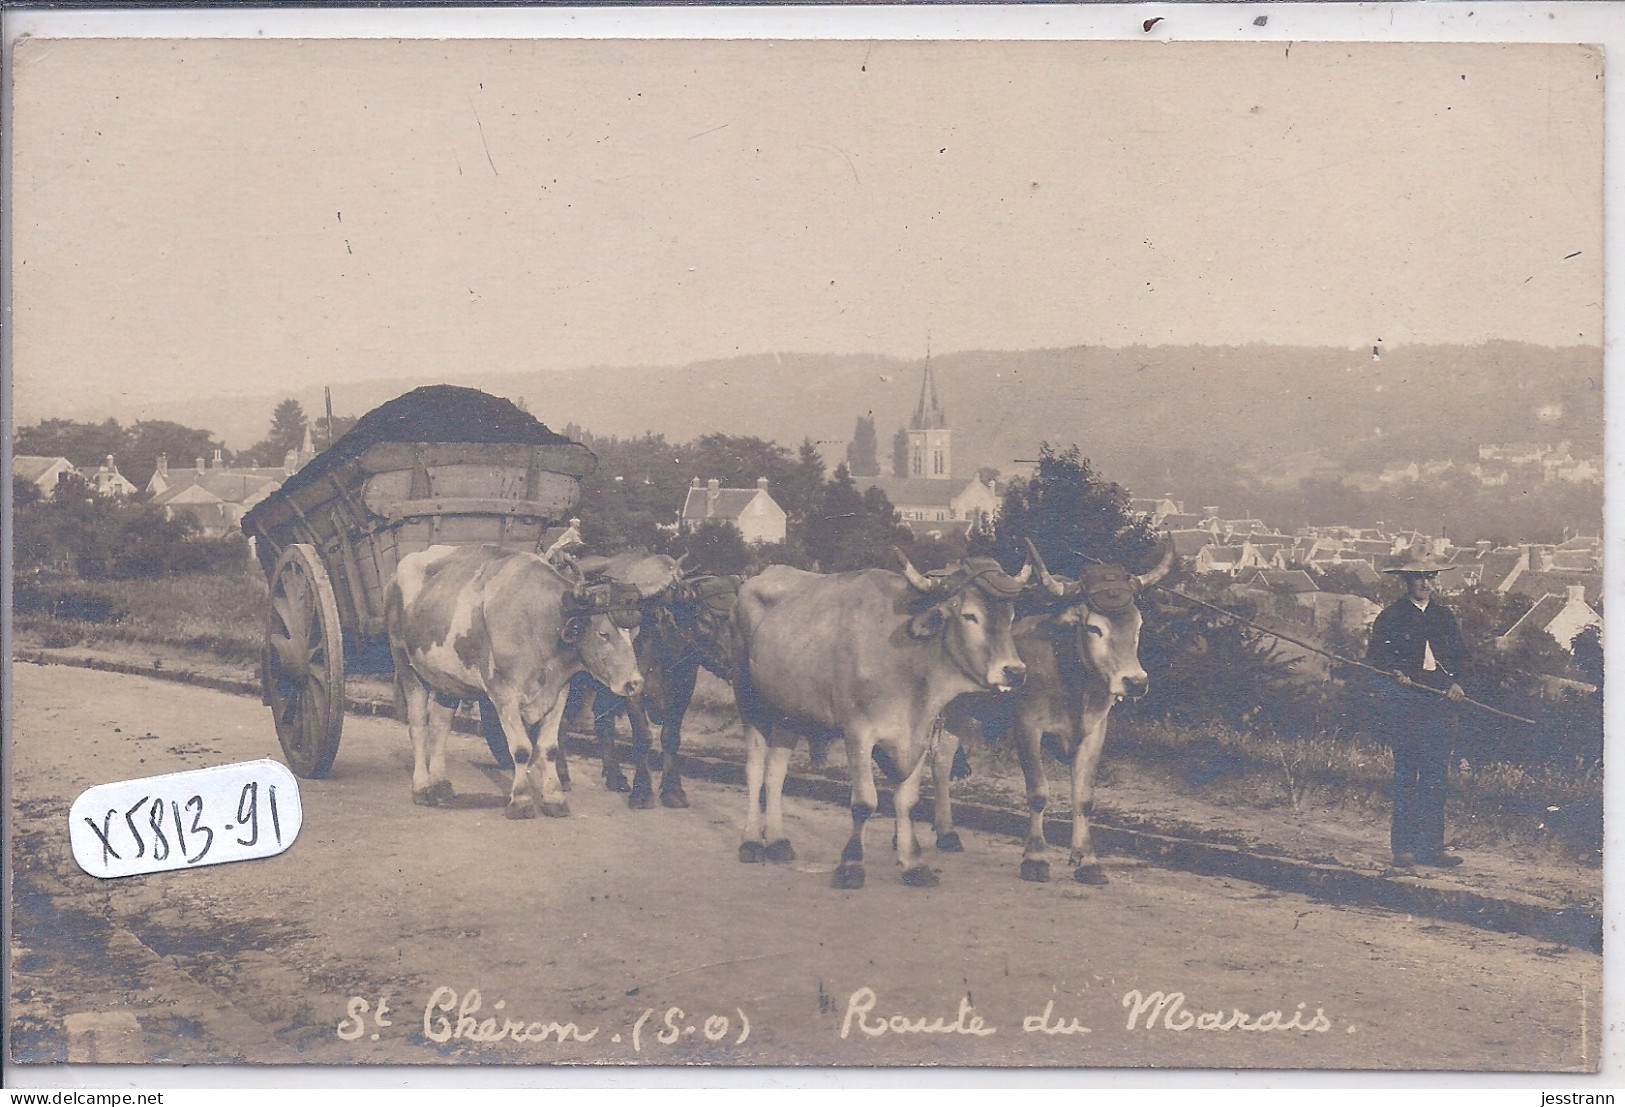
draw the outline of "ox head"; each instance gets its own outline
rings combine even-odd
[[[1073,636],[1078,656],[1100,678],[1113,701],[1144,696],[1149,687],[1149,677],[1137,656],[1143,619],[1135,601],[1138,593],[1160,581],[1171,568],[1174,549],[1171,539],[1164,538],[1160,559],[1150,571],[1135,575],[1116,565],[1085,565],[1076,581],[1050,575],[1032,541],[1027,541],[1030,563],[1035,564],[1041,585],[1051,605],[1043,618],[1056,628]]]
[[[683,577],[686,555],[675,560],[668,556],[641,550],[633,550],[609,556],[587,556],[572,560],[576,579],[594,585],[608,583],[627,586],[636,590],[638,601],[655,601],[667,596]]]
[[[617,696],[631,696],[642,690],[643,679],[636,662],[631,633],[641,622],[640,593],[635,585],[608,582],[599,584],[578,584],[564,594],[564,622],[559,641],[564,647],[577,650],[587,671]]]
[[[914,590],[933,602],[910,618],[909,634],[918,639],[940,637],[947,654],[964,674],[985,688],[1008,692],[1025,681],[1026,667],[1017,652],[1011,632],[1015,603],[1031,575],[1031,564],[1024,565],[1019,574],[1011,577],[992,558],[967,558],[942,573],[928,576],[920,572],[897,550],[903,573]]]

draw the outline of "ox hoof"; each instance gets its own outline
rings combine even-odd
[[[530,799],[519,802],[510,800],[504,811],[505,818],[516,820],[527,820],[536,818],[536,809],[534,804]]]
[[[544,801],[540,804],[542,814],[550,818],[563,818],[570,816],[570,810],[568,802],[553,803]]]
[[[685,809],[689,807],[689,801],[684,790],[679,786],[669,788],[663,787],[660,796],[660,802],[664,807],[676,809]]]
[[[449,806],[454,797],[453,787],[448,781],[440,781],[423,790],[415,790],[413,796],[414,803],[418,805],[436,807]]]
[[[631,785],[619,770],[612,773],[606,773],[604,780],[606,789],[612,792],[625,793],[632,791]]]
[[[951,831],[936,838],[936,848],[942,852],[964,852],[964,847],[957,831]]]
[[[939,883],[938,875],[929,867],[923,864],[918,864],[905,870],[903,874],[903,883],[908,886],[915,887],[936,887]]]
[[[1020,876],[1022,880],[1041,883],[1048,882],[1050,878],[1050,866],[1047,861],[1039,860],[1024,859],[1021,864]]]
[[[796,860],[796,855],[790,842],[786,839],[781,839],[766,845],[765,856],[767,861],[777,863],[787,863]]]
[[[844,862],[835,869],[833,884],[836,889],[850,890],[863,888],[865,883],[865,871],[861,863],[851,862]]]
[[[628,804],[630,808],[640,810],[651,809],[656,806],[654,794],[651,790],[644,788],[632,791],[628,797]]]
[[[1104,885],[1110,883],[1101,865],[1097,864],[1079,866],[1075,870],[1073,876],[1075,881],[1081,884],[1092,885]]]
[[[752,864],[764,862],[766,851],[763,843],[759,841],[747,841],[740,844],[738,851],[738,860],[742,863]]]

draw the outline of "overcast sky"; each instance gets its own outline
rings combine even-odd
[[[1549,344],[1601,343],[1601,55],[1585,47],[1520,45],[469,41],[33,40],[17,48],[14,211],[16,417],[22,422],[98,397],[138,393],[157,376],[211,393],[384,376],[664,363],[769,351],[891,354],[1098,344],[1281,343],[1352,346],[1513,339]]]

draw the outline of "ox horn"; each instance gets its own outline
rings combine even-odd
[[[677,558],[675,562],[675,568],[678,575],[681,576],[685,569],[687,561],[692,551],[687,551]]]
[[[1039,579],[1049,593],[1056,598],[1062,598],[1065,594],[1066,588],[1064,583],[1050,574],[1038,550],[1030,538],[1024,539],[1028,552],[1028,568],[1036,567]]]
[[[901,550],[894,548],[894,552],[900,562],[903,574],[914,589],[922,593],[930,593],[938,589],[938,584],[917,570]]]
[[[1162,553],[1158,562],[1149,572],[1133,576],[1137,589],[1144,589],[1156,584],[1167,574],[1172,566],[1175,552],[1173,540],[1171,534],[1164,532],[1161,543]]]

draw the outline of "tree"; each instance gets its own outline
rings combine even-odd
[[[898,522],[896,512],[883,492],[873,487],[860,494],[844,461],[837,468],[823,490],[822,502],[804,526],[803,541],[807,556],[823,572],[829,573],[876,567],[892,568],[896,565],[893,549],[909,545],[912,533]]]
[[[212,432],[162,420],[137,421],[129,430],[129,441],[125,452],[119,456],[121,472],[139,488],[145,488],[156,468],[158,456],[165,455],[171,467],[182,468],[193,466],[197,457],[212,458],[214,449],[221,449],[227,460],[231,460],[230,451],[224,451],[224,444],[214,438]]]
[[[216,543],[196,538],[196,525],[187,515],[168,520],[159,507],[99,496],[81,479],[73,478],[61,485],[55,498],[18,506],[14,514],[14,545],[17,567],[21,571],[68,568],[86,579],[145,577],[167,571],[205,568],[213,561]]]
[[[858,417],[853,436],[846,449],[846,457],[849,470],[854,477],[874,477],[879,475],[878,448],[875,421],[872,413]]]
[[[753,437],[711,433],[703,436],[690,445],[684,457],[685,467],[703,481],[717,479],[723,487],[753,488],[759,478],[767,478],[771,487],[780,484],[790,471],[791,463],[786,449],[772,442]]]
[[[62,456],[80,468],[93,468],[104,463],[108,455],[121,456],[129,444],[129,433],[114,419],[110,418],[99,424],[60,419],[47,419],[34,426],[19,428],[15,431],[13,449],[16,454],[47,457]]]
[[[657,549],[669,537],[664,529],[674,525],[688,489],[688,471],[682,464],[688,448],[670,445],[662,435],[647,434],[637,439],[596,438],[583,434],[582,438],[599,457],[599,466],[582,483],[582,496],[575,510],[582,520],[583,538],[596,553],[612,553],[635,547]]]
[[[1263,723],[1278,729],[1303,731],[1315,727],[1315,704],[1292,679],[1291,663],[1282,657],[1278,642],[1212,610],[1184,603],[1173,596],[1164,601],[1143,595],[1138,599],[1144,618],[1140,642],[1140,660],[1152,676],[1150,693],[1135,712],[1192,724],[1221,720],[1236,727]],[[1199,584],[1177,571],[1166,582],[1180,590],[1201,592]],[[1244,618],[1255,614],[1250,605],[1231,605]]]
[[[1599,688],[1603,683],[1604,661],[1602,640],[1600,628],[1594,625],[1585,627],[1572,639],[1573,663],[1585,681]]]
[[[1075,577],[1082,565],[1099,561],[1143,569],[1157,542],[1147,523],[1128,512],[1129,495],[1123,488],[1098,476],[1076,445],[1060,450],[1046,442],[1040,446],[1039,471],[1032,479],[1012,482],[1004,497],[1001,512],[996,524],[993,553],[1007,568],[1020,565],[1026,554],[1024,539],[1032,539],[1051,572]]]
[[[324,415],[316,418],[312,424],[312,444],[317,451],[325,450],[351,429],[360,419],[354,416],[336,415],[330,418]]]
[[[692,573],[703,573],[725,575],[746,573],[751,565],[752,557],[751,551],[737,527],[727,520],[708,519],[680,538],[675,547],[680,554],[686,554],[685,571]]]
[[[44,498],[40,488],[33,481],[14,476],[12,480],[13,494],[13,510],[20,509],[39,502]]]
[[[301,445],[308,426],[308,420],[299,402],[292,397],[279,403],[273,411],[269,440],[280,446],[283,450],[296,449]]]
[[[892,450],[892,470],[894,477],[909,477],[909,434],[906,428],[899,428],[893,437]]]
[[[804,439],[798,450],[798,455],[794,466],[770,492],[785,511],[791,528],[800,527],[820,503],[825,485],[825,462],[810,439]]]
[[[271,423],[266,437],[248,451],[256,464],[263,466],[277,466],[282,464],[289,450],[300,450],[309,424],[302,407],[296,399],[289,398],[278,403],[273,411]]]

